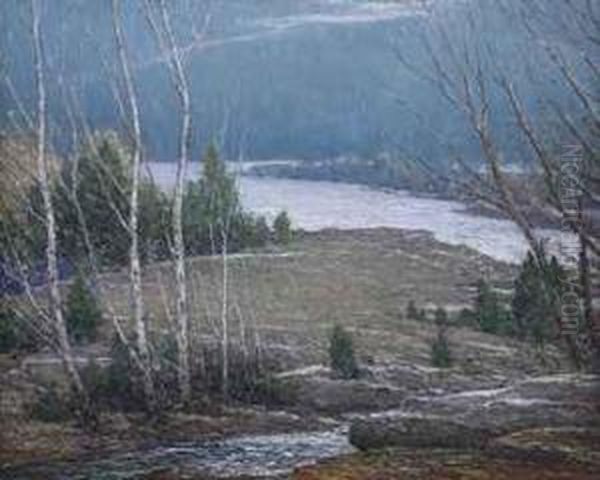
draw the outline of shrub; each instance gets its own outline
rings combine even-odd
[[[291,227],[291,221],[286,211],[283,211],[278,214],[273,223],[274,237],[275,242],[278,244],[286,245],[290,243],[292,240],[293,235]]]
[[[338,376],[344,379],[351,379],[359,377],[359,370],[355,356],[354,345],[352,337],[342,326],[336,325],[333,329],[330,339],[329,349],[330,363],[333,372]]]
[[[112,343],[110,354],[111,358],[111,362],[105,373],[105,379],[103,382],[102,403],[112,409],[126,411],[131,411],[140,410],[145,404],[144,398],[141,390],[139,387],[139,373],[132,361],[126,346],[121,341],[116,335]]]
[[[419,317],[419,313],[415,304],[414,300],[410,300],[407,306],[406,311],[406,317],[409,319],[413,320],[417,320]]]
[[[452,365],[452,359],[447,335],[448,321],[448,316],[446,311],[443,307],[438,307],[435,312],[434,316],[437,333],[436,337],[431,346],[431,359],[433,365],[439,368],[446,368]]]
[[[439,327],[437,328],[443,327],[443,328],[447,327],[448,323],[448,315],[445,309],[441,307],[439,307],[435,310],[434,315],[435,324]]]
[[[7,353],[19,349],[19,338],[18,331],[15,319],[6,302],[0,299],[0,353]]]
[[[75,176],[69,161],[65,163],[61,173],[63,187],[56,188],[55,201],[60,254],[74,261],[87,255],[78,209],[70,193],[77,190],[79,207],[85,220],[90,240],[99,259],[104,265],[123,264],[127,261],[130,241],[129,235],[119,219],[119,214],[126,217],[128,209],[128,193],[131,183],[127,173],[130,155],[115,133],[110,132],[95,136],[93,146],[87,146],[81,149]]]
[[[256,387],[254,393],[256,401],[268,407],[280,407],[293,405],[297,402],[299,386],[297,383],[282,380],[271,374],[267,373],[260,376],[256,383]]]
[[[16,351],[35,351],[38,347],[38,343],[36,338],[31,329],[27,326],[27,322],[20,321],[9,303],[6,299],[0,298],[0,353],[8,353]]]
[[[472,327],[477,325],[477,320],[476,315],[474,311],[468,308],[463,308],[458,314],[456,321],[458,325],[464,326],[468,326]]]
[[[30,418],[44,422],[63,422],[73,418],[73,414],[72,403],[68,395],[61,394],[57,386],[53,384],[49,384],[43,388],[42,392],[36,400],[30,407]]]
[[[512,326],[510,314],[506,309],[501,306],[499,299],[497,295],[488,283],[481,279],[477,285],[477,294],[475,302],[475,314],[480,329],[484,332],[494,334],[505,334],[510,333]]]
[[[154,184],[147,181],[141,181],[139,189],[139,227],[140,253],[144,261],[149,261],[166,258],[169,253],[169,244],[168,240],[171,230],[171,216],[168,197]]]
[[[254,246],[262,246],[266,244],[271,240],[272,234],[271,230],[264,216],[258,216],[255,220],[253,225],[254,235]]]
[[[102,318],[102,313],[95,297],[86,284],[84,277],[80,274],[77,274],[67,296],[65,316],[68,332],[73,341],[80,343],[89,342],[95,340],[98,326]]]
[[[562,271],[555,257],[549,262],[545,260],[545,255],[542,249],[542,256],[544,263],[541,267],[536,263],[533,254],[529,252],[521,267],[520,272],[515,281],[511,307],[515,333],[522,339],[531,339],[538,347],[543,348],[544,344],[556,335],[556,320],[560,315],[560,307],[558,303],[562,288],[560,279]]]
[[[452,363],[452,359],[449,345],[447,337],[445,332],[438,332],[438,334],[433,342],[431,346],[431,357],[432,365],[439,368],[445,368],[450,367]]]

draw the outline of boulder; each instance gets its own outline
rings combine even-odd
[[[362,450],[392,447],[425,448],[478,449],[484,448],[495,433],[481,428],[438,416],[405,415],[391,418],[380,417],[375,419],[361,419],[354,422],[350,429],[350,440],[351,444]]]
[[[435,396],[412,397],[404,402],[402,411],[391,412],[387,415],[375,415],[355,421],[351,428],[351,442],[359,448],[408,447],[479,448],[488,444],[490,439],[517,432],[535,429],[600,427],[600,399],[595,395],[599,378],[594,376],[576,375],[557,375],[530,379],[507,387],[488,390],[479,390]]]

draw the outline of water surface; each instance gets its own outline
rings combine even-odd
[[[515,224],[507,220],[477,216],[467,213],[466,206],[460,202],[420,197],[406,191],[384,191],[357,185],[329,182],[320,182],[239,175],[238,180],[244,206],[250,210],[271,219],[282,210],[288,211],[295,226],[311,232],[326,228],[348,229],[386,227],[414,230],[425,230],[433,233],[437,240],[454,245],[465,245],[501,261],[518,262],[525,256],[528,246],[521,232]],[[172,188],[175,176],[175,165],[167,163],[152,163],[148,166],[157,183],[166,189]],[[559,238],[558,231],[539,229],[540,238],[547,238],[556,250]],[[199,164],[191,164],[188,170],[189,178],[197,177],[200,171]],[[237,165],[231,168],[244,172],[251,163],[240,169]]]

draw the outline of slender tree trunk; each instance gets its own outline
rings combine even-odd
[[[152,7],[148,1],[146,2],[147,13],[158,40],[165,50],[169,58],[169,67],[171,71],[173,82],[180,103],[181,113],[181,124],[176,181],[172,213],[173,249],[175,268],[176,294],[176,314],[177,330],[176,337],[178,349],[178,380],[181,398],[184,404],[189,403],[191,396],[191,386],[189,342],[189,320],[186,278],[185,251],[182,216],[183,212],[183,201],[186,172],[191,141],[191,107],[189,89],[180,52],[171,26],[170,19],[164,0],[159,0],[158,4],[161,17],[162,33],[152,13]]]
[[[588,245],[584,238],[580,234],[580,255],[579,260],[580,280],[582,289],[583,305],[583,326],[582,330],[585,341],[587,345],[586,354],[591,358],[585,358],[585,363],[595,372],[600,366],[600,345],[598,340],[594,316],[592,294],[592,286]]]
[[[139,189],[141,169],[141,133],[138,104],[130,68],[130,64],[125,45],[122,29],[120,13],[120,0],[113,0],[113,23],[118,52],[130,109],[132,128],[133,142],[131,182],[129,222],[129,227],[131,239],[130,250],[130,277],[132,310],[135,327],[137,348],[143,370],[143,383],[147,406],[151,412],[155,410],[156,402],[146,324],[144,316],[144,302],[142,288],[142,282],[141,265],[139,251]]]
[[[221,371],[222,377],[222,394],[224,399],[228,399],[229,387],[229,357],[228,353],[229,339],[228,316],[227,317],[228,303],[228,253],[227,251],[228,233],[223,231],[222,234],[222,293],[221,316],[221,353],[222,367]]]
[[[43,54],[40,27],[40,18],[37,0],[31,0],[32,18],[32,34],[34,47],[35,78],[37,93],[37,164],[38,180],[43,202],[44,216],[46,235],[46,253],[47,273],[50,298],[50,307],[56,341],[61,358],[72,385],[82,404],[84,416],[90,414],[90,405],[88,396],[81,378],[75,364],[62,310],[62,302],[59,284],[56,232],[56,223],[45,148],[46,140],[46,98]]]

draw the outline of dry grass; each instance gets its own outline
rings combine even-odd
[[[470,303],[474,294],[474,283],[485,274],[497,287],[509,287],[515,272],[514,267],[483,256],[465,247],[454,247],[437,242],[427,232],[408,232],[390,229],[353,231],[328,231],[303,235],[285,252],[280,251],[235,255],[229,258],[228,320],[231,337],[240,340],[240,331],[249,339],[255,326],[263,343],[288,358],[290,368],[325,362],[325,342],[333,324],[339,323],[353,331],[364,361],[428,364],[434,329],[430,323],[419,323],[403,318],[407,303],[412,299],[421,307],[443,306],[453,312]],[[204,257],[189,260],[189,283],[192,329],[195,339],[217,340],[220,330],[223,264],[221,257]],[[450,335],[460,363],[467,369],[508,370],[524,373],[523,368],[532,364],[533,353],[527,346],[465,328],[453,328]],[[144,291],[153,330],[160,336],[167,330],[174,310],[172,270],[167,262],[146,268]],[[126,272],[105,275],[105,283],[113,305],[127,319],[128,295]],[[104,337],[112,335],[108,327]]]

